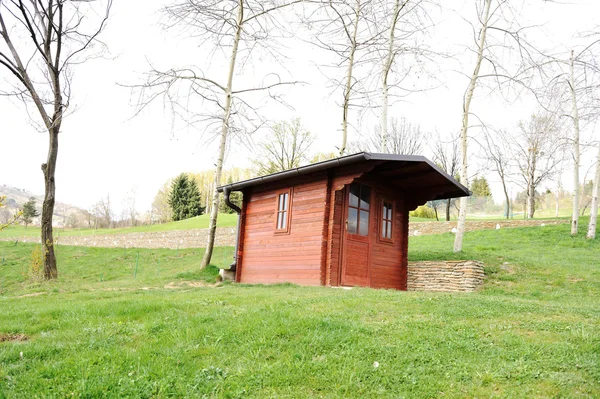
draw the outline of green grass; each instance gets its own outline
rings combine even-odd
[[[183,230],[209,227],[209,214],[196,217],[180,221],[161,224],[147,225],[125,228],[103,229],[69,229],[55,228],[55,233],[59,236],[87,236],[99,234],[116,234],[140,232],[160,232],[172,230]],[[40,227],[27,227],[18,225],[20,226],[12,226],[0,232],[0,237],[40,236]],[[218,227],[227,227],[236,226],[237,222],[237,214],[225,214],[221,213],[217,220]]]
[[[0,269],[3,286],[0,301],[0,333],[26,333],[29,341],[0,343],[0,397],[78,397],[341,398],[439,398],[600,398],[600,242],[570,237],[568,225],[542,227],[483,231],[465,234],[465,252],[458,256],[449,251],[454,235],[410,237],[410,259],[474,258],[486,262],[486,283],[483,289],[471,294],[442,294],[363,289],[342,290],[321,287],[224,285],[220,287],[197,287],[164,288],[165,283],[192,278],[213,281],[214,271],[202,276],[195,269],[200,252],[139,250],[146,266],[133,281],[131,266],[138,250],[123,255],[121,250],[59,247],[60,281],[40,284],[24,281],[21,274],[32,246],[0,243],[7,259]],[[151,257],[161,257],[162,272],[153,276]],[[219,250],[222,264],[230,261],[231,248]],[[100,270],[110,270],[111,280],[98,281]],[[38,296],[17,298],[28,292],[45,292]]]

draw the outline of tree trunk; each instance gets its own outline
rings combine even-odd
[[[45,185],[45,193],[42,210],[41,221],[41,236],[43,249],[44,271],[44,278],[47,280],[52,279],[56,279],[58,275],[56,259],[54,250],[53,229],[52,225],[55,202],[55,172],[58,149],[58,135],[60,126],[60,122],[58,126],[54,126],[49,129],[49,147],[47,161],[42,167]]]
[[[238,48],[242,29],[242,25],[244,13],[244,2],[240,0],[238,10],[237,29],[235,34],[232,48],[225,97],[226,95],[219,148],[214,180],[212,203],[206,249],[201,264],[201,270],[210,264],[214,245],[217,224],[219,195],[218,188],[221,184],[221,178],[226,148],[232,102],[232,86]]]
[[[598,200],[600,180],[600,146],[599,144],[595,176],[593,189],[592,196],[590,216],[587,235],[586,236],[587,239],[595,239],[596,234],[596,230],[598,211]]]
[[[571,52],[570,67],[571,76],[570,79],[570,86],[572,101],[572,107],[574,126],[574,137],[573,141],[574,151],[574,170],[573,179],[574,183],[573,200],[573,207],[571,227],[571,235],[578,235],[579,204],[579,178],[580,156],[580,140],[579,117],[576,98],[574,74],[574,68],[573,51]]]
[[[388,135],[388,108],[389,96],[388,77],[394,60],[393,55],[393,50],[395,35],[395,30],[400,10],[400,0],[395,0],[394,9],[392,16],[392,21],[390,25],[388,48],[383,70],[382,87],[383,102],[382,106],[381,127],[382,137],[381,148],[381,152],[388,153],[387,147]],[[402,9],[409,2],[406,0],[402,6]]]
[[[340,157],[345,154],[347,143],[347,129],[348,111],[351,93],[352,83],[353,69],[356,49],[357,47],[356,39],[361,9],[360,0],[356,0],[354,27],[350,50],[349,61],[347,72],[346,87],[345,86],[343,105],[342,144],[340,147]]]
[[[505,176],[501,176],[501,180],[505,197],[506,205],[506,219],[509,219],[510,211],[510,199],[506,185],[506,183],[504,177]]]
[[[478,44],[477,60],[476,65],[467,90],[463,107],[463,121],[461,131],[461,150],[462,160],[460,182],[466,187],[468,186],[467,155],[467,136],[468,130],[470,106],[473,96],[479,74],[480,69],[483,58],[483,53],[486,42],[486,38],[491,2],[493,0],[485,0],[485,5],[484,16]],[[465,228],[467,209],[467,197],[461,197],[460,202],[459,217],[454,244],[454,252],[458,252],[462,251],[462,244]]]
[[[451,199],[447,199],[446,206],[446,221],[450,221],[450,217],[451,203]]]
[[[528,183],[527,205],[527,218],[531,220],[534,216],[535,206],[535,190],[533,185],[533,181]]]

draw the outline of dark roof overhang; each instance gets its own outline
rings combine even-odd
[[[414,188],[425,189],[431,186],[431,177],[436,176],[435,188],[428,197],[433,200],[468,196],[472,193],[468,189],[424,156],[414,155],[384,154],[377,153],[361,152],[308,165],[251,179],[233,183],[218,187],[218,191],[222,192],[225,186],[231,191],[239,191],[251,187],[335,168],[353,164],[373,162],[384,166],[387,171],[396,171],[395,180],[400,189],[409,190]],[[407,165],[417,166],[418,170],[403,175],[402,171],[407,169]]]

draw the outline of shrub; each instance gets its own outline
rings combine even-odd
[[[43,263],[42,250],[40,246],[36,246],[31,254],[28,272],[28,279],[35,282],[43,281]]]
[[[413,211],[410,212],[410,216],[422,218],[428,218],[435,219],[436,215],[434,209],[431,208],[425,205],[421,206],[420,206]]]

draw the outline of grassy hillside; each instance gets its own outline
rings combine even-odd
[[[115,234],[141,232],[159,232],[173,230],[183,230],[199,228],[209,228],[209,215],[202,215],[197,217],[192,218],[181,221],[161,224],[138,226],[127,228],[105,229],[68,229],[56,228],[55,231],[59,236],[87,236],[101,234]],[[40,231],[39,227],[12,226],[0,232],[0,237],[40,236]],[[217,225],[220,227],[236,226],[237,220],[237,214],[219,214]]]
[[[483,398],[592,398],[600,395],[600,242],[569,237],[569,225],[467,232],[464,252],[460,257],[450,252],[453,235],[410,237],[410,259],[474,258],[487,262],[485,288],[473,294],[436,294],[364,289],[343,290],[320,287],[226,285],[221,287],[192,287],[182,283],[188,279],[214,281],[214,269],[198,274],[195,269],[201,250],[177,251],[140,251],[141,266],[134,281],[133,272],[137,251],[58,247],[61,280],[50,283],[33,283],[22,278],[32,246],[0,243],[2,293],[0,297],[0,334],[14,339],[0,343],[0,397],[110,397],[337,398],[344,397],[367,398]],[[221,248],[219,262],[228,263],[232,251]],[[157,272],[152,261],[159,259],[161,267]],[[180,289],[163,288],[173,281]],[[18,298],[35,292],[41,295]]]

